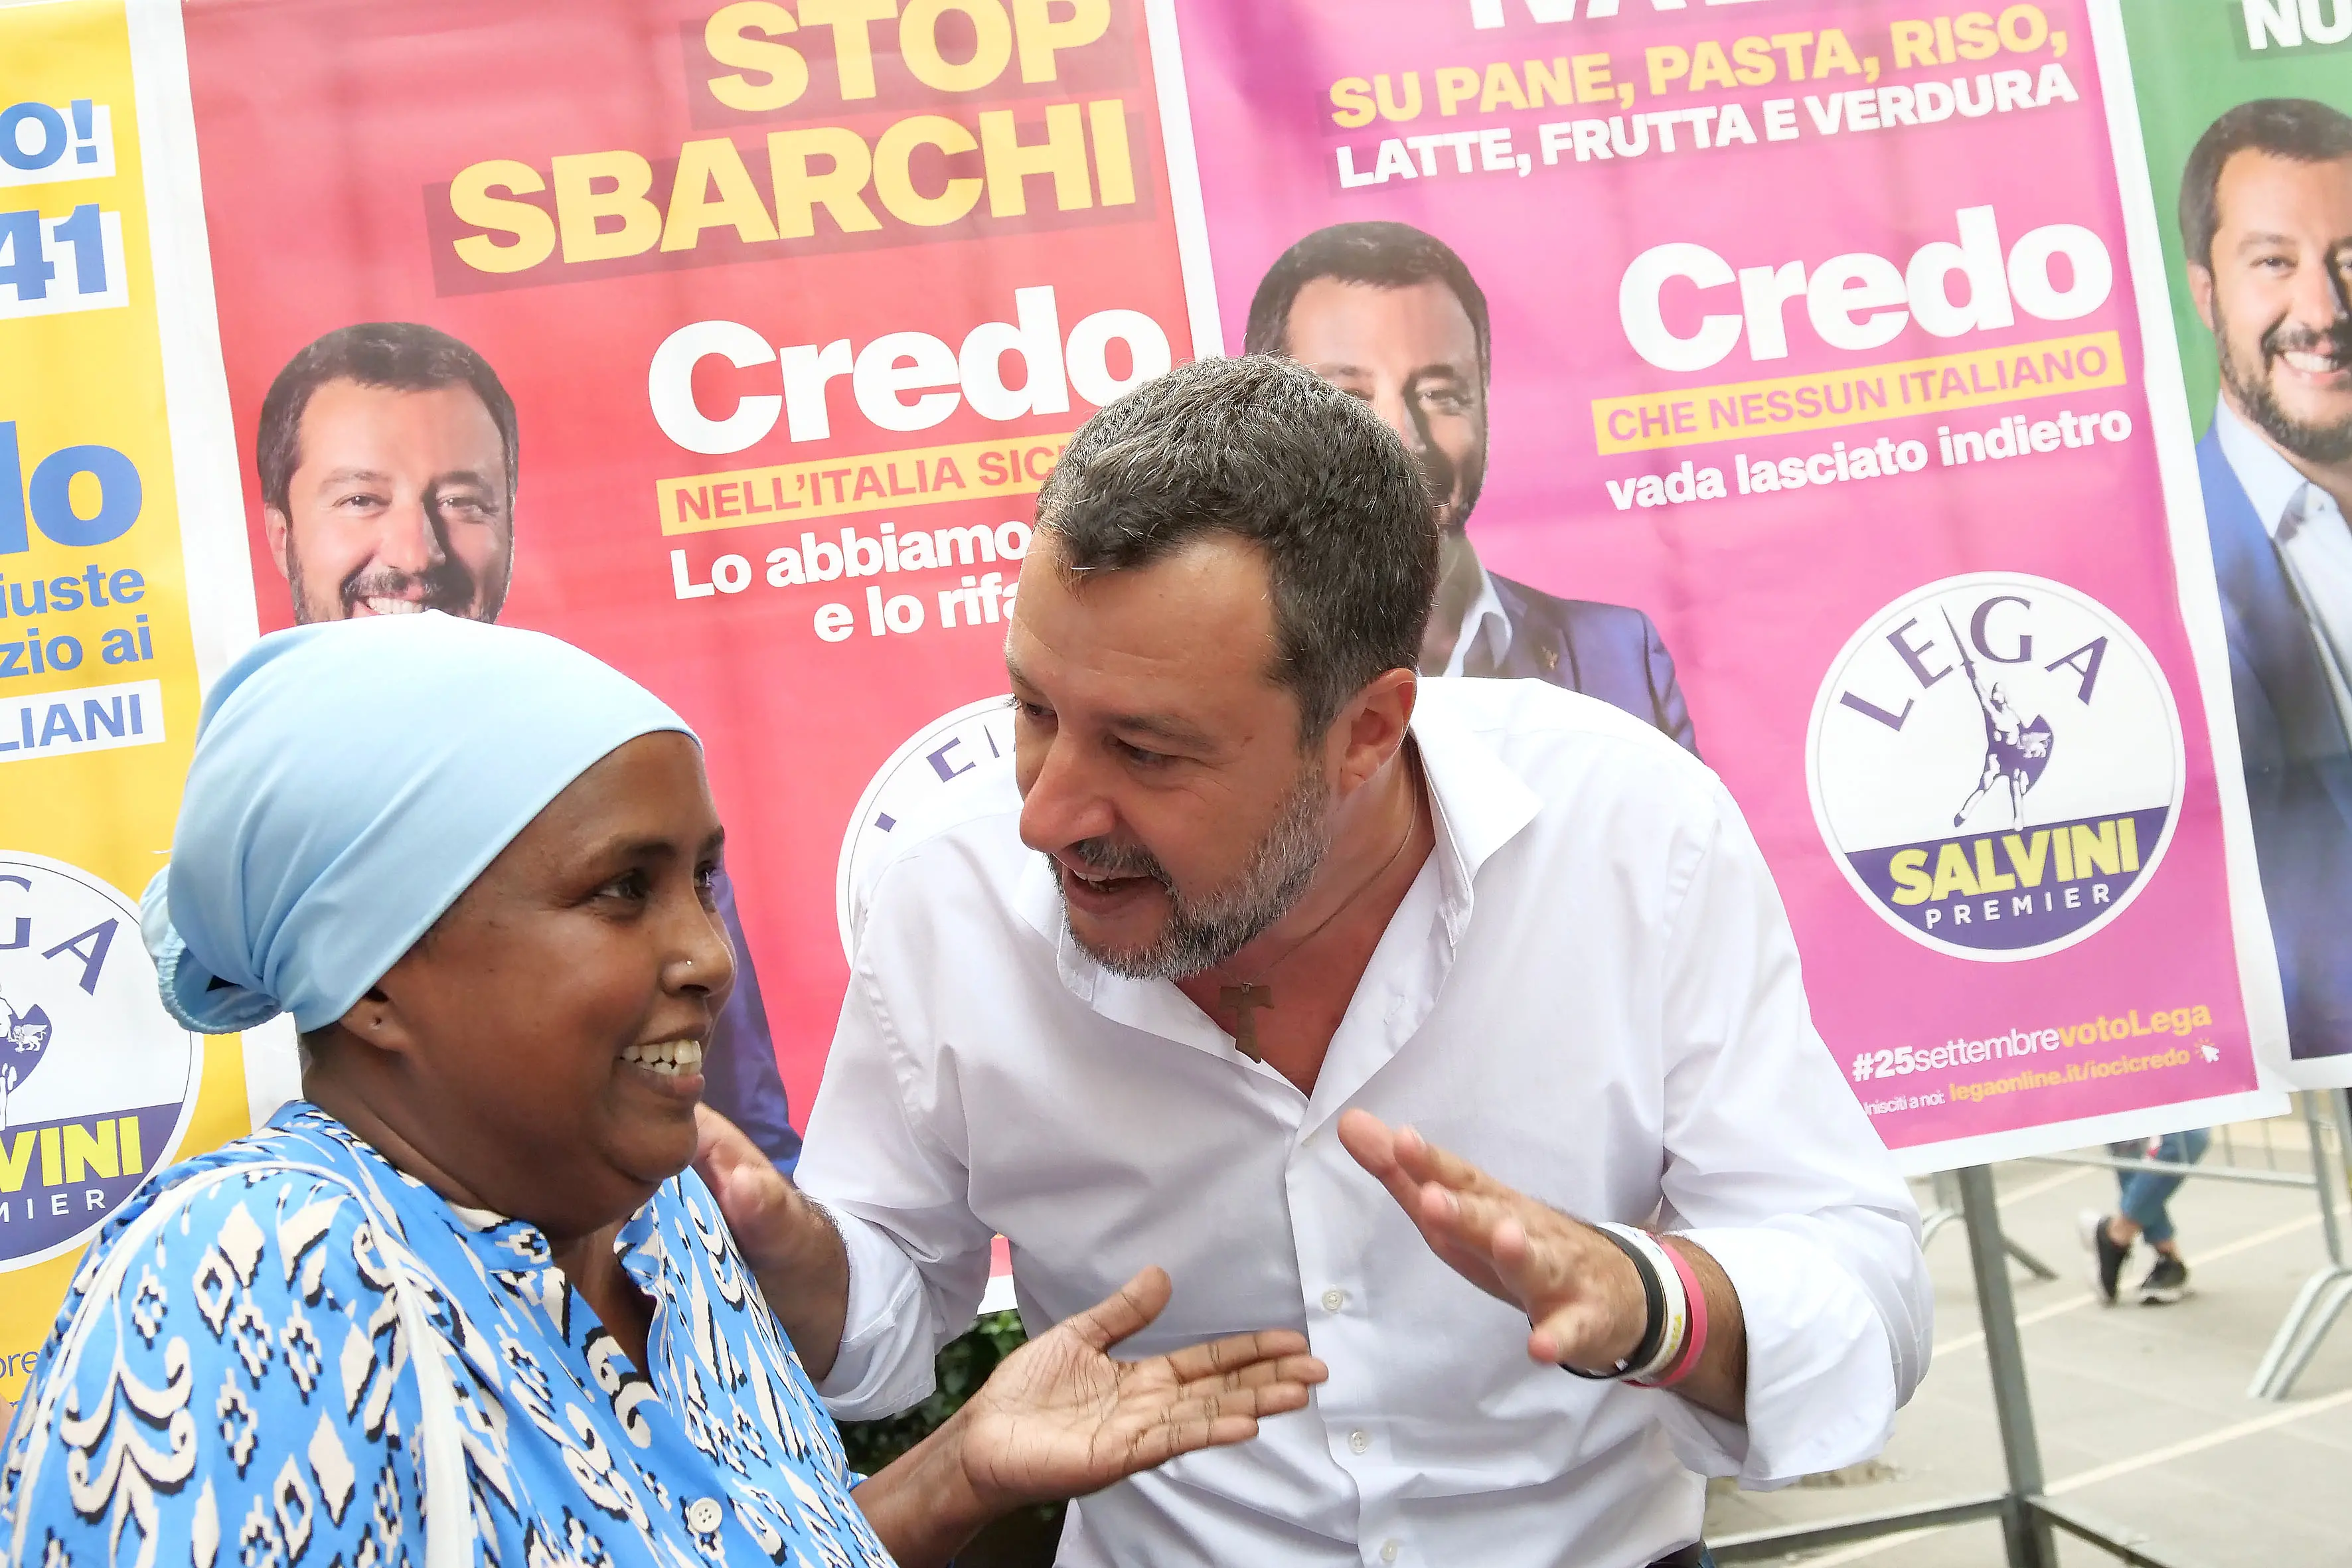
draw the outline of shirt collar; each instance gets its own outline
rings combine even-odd
[[[2219,446],[2268,533],[2276,542],[2293,533],[2289,522],[2300,522],[2308,501],[2309,481],[2284,456],[2232,409],[2225,398],[2217,401],[2214,429]]]
[[[304,1132],[332,1142],[370,1171],[403,1230],[420,1215],[447,1214],[451,1228],[488,1270],[509,1274],[510,1282],[553,1267],[551,1246],[544,1233],[532,1223],[488,1209],[459,1205],[394,1165],[380,1151],[323,1108],[298,1099],[279,1108],[268,1120],[270,1129]],[[624,1222],[615,1238],[614,1249],[642,1285],[653,1288],[645,1275],[645,1257],[664,1257],[655,1211],[667,1183]],[[414,1210],[401,1200],[413,1199]]]
[[[1481,563],[1478,566],[1480,591],[1465,616],[1444,675],[1457,678],[1468,673],[1470,654],[1483,643],[1486,651],[1481,670],[1498,668],[1509,651],[1513,629],[1491,577]]]
[[[1473,880],[1486,861],[1533,821],[1540,806],[1540,797],[1504,763],[1482,735],[1465,721],[1455,702],[1456,687],[1450,679],[1423,679],[1412,728],[1438,824],[1441,866],[1448,883],[1444,906],[1449,926],[1456,936],[1468,921]]]
[[[1458,944],[1471,919],[1475,878],[1486,860],[1535,819],[1541,798],[1514,773],[1455,710],[1449,679],[1423,677],[1411,730],[1430,794],[1437,835],[1435,856],[1440,881],[1440,913],[1449,943]],[[1032,855],[1009,900],[1020,918],[1055,947],[1060,977],[1072,994],[1091,1005],[1107,987],[1144,984],[1176,994],[1165,983],[1132,983],[1104,969],[1079,947],[1067,929],[1057,880],[1046,856]],[[1187,1005],[1173,1016],[1198,1012]]]

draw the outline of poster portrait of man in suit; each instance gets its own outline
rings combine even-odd
[[[2352,117],[2311,99],[2265,99],[2231,108],[2204,131],[2184,168],[2178,211],[2191,294],[2219,361],[2219,405],[2197,452],[2231,658],[2233,695],[2262,880],[2282,970],[2293,1052],[2298,1058],[2352,1052],[2352,921],[2346,918],[2352,875],[2352,535],[2346,518],[2352,506]]]
[[[1696,753],[1695,729],[1664,642],[1649,616],[1631,606],[1561,598],[1488,571],[1466,532],[1486,471],[1492,337],[1487,299],[1459,256],[1435,237],[1401,222],[1368,221],[1331,226],[1301,237],[1276,260],[1257,287],[1245,325],[1245,353],[1286,355],[1368,403],[1407,445],[1431,489],[1443,531],[1439,591],[1423,653],[1423,673],[1538,679],[1591,696],[1633,713]]]

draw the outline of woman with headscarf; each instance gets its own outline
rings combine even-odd
[[[109,1225],[79,1272],[0,1461],[0,1560],[19,1566],[379,1568],[393,1563],[859,1565],[941,1563],[990,1517],[1019,1504],[1091,1490],[1180,1452],[1250,1436],[1257,1416],[1300,1407],[1323,1373],[1296,1332],[1250,1334],[1126,1364],[1105,1352],[1156,1316],[1170,1288],[1156,1269],[1020,1351],[956,1417],[904,1459],[861,1483],[728,1232],[721,1205],[696,1171],[699,1049],[732,980],[732,957],[710,910],[721,837],[692,732],[652,695],[579,650],[536,634],[433,615],[308,626],[261,640],[207,698],[170,864],[148,891],[142,923],[167,1007],[189,1028],[221,1035],[290,1011],[303,1040],[305,1094],[257,1134],[163,1173]]]

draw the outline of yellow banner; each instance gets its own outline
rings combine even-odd
[[[0,8],[0,123],[14,128],[14,154],[0,177],[0,1426],[37,1361],[71,1271],[89,1237],[152,1171],[247,1130],[240,1041],[191,1037],[163,1013],[138,926],[137,898],[167,853],[200,705],[163,381],[129,36],[121,4],[76,3]]]
[[[1811,431],[1909,416],[1928,415],[2125,384],[2126,378],[2119,336],[2109,331],[1866,367],[1601,399],[1591,404],[1598,451],[1604,456]]]
[[[1024,438],[922,447],[662,479],[656,483],[663,534],[671,535],[821,519],[946,501],[1034,494],[1071,437],[1065,433]]]

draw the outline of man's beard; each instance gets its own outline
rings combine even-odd
[[[2273,360],[2286,352],[2328,353],[2341,365],[2352,367],[2352,320],[2341,321],[2324,331],[2284,321],[2264,332],[2255,349],[2259,358],[2251,371],[2239,363],[2217,290],[2213,302],[2216,349],[2221,377],[2247,417],[2284,450],[2308,462],[2330,466],[2352,460],[2352,417],[2333,425],[2312,425],[2297,419],[2280,405],[2266,370]]]
[[[1135,979],[1184,979],[1218,967],[1287,914],[1317,876],[1329,847],[1328,799],[1320,773],[1310,762],[1299,774],[1242,873],[1227,885],[1200,899],[1186,896],[1149,849],[1089,838],[1070,846],[1066,853],[1093,871],[1114,876],[1149,878],[1161,885],[1170,910],[1157,937],[1141,946],[1105,947],[1087,942],[1065,917],[1073,937],[1092,958],[1115,973]]]
[[[1443,531],[1450,534],[1463,533],[1482,490],[1486,459],[1486,447],[1483,434],[1478,447],[1459,466],[1435,446],[1424,444],[1413,454],[1416,468],[1440,517]],[[1458,482],[1460,493],[1448,510],[1448,499],[1453,496]]]
[[[464,562],[452,555],[421,574],[386,568],[365,568],[350,575],[337,587],[337,619],[352,619],[362,598],[387,598],[418,601],[420,607],[494,623],[505,596],[505,584],[501,582],[478,616],[475,609],[478,584]],[[295,624],[309,624],[320,617],[313,614],[299,558],[289,533],[288,545]]]

